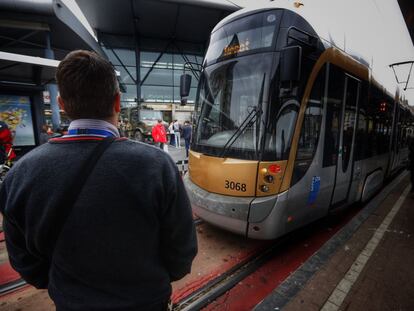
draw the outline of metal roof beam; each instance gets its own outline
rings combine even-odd
[[[153,70],[155,66],[159,61],[161,58],[166,52],[171,44],[173,40],[169,41],[164,49],[159,55],[155,61],[152,65],[151,67],[142,80],[140,84],[141,86],[145,82],[149,75]],[[140,64],[139,65],[140,67]]]
[[[0,27],[3,28],[16,29],[20,29],[38,31],[50,31],[50,27],[47,23],[37,22],[28,21],[16,20],[4,19],[0,19]]]
[[[7,43],[2,46],[1,48],[9,47],[18,43],[23,43],[25,39],[27,39],[32,36],[40,32],[38,30],[34,30],[29,33],[24,35],[19,38],[18,38],[13,41]]]
[[[123,68],[127,73],[135,84],[136,84],[137,81],[136,80],[132,75],[128,69],[120,58],[117,54],[112,47],[109,47],[109,48],[119,62]]]
[[[19,54],[3,52],[0,52],[0,60],[3,60],[7,61],[24,63],[28,64],[44,66],[48,67],[57,68],[60,62],[56,60],[52,60],[38,57],[30,56]]]

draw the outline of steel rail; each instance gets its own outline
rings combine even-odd
[[[275,241],[271,246],[261,251],[259,251],[244,261],[236,265],[224,273],[209,282],[201,288],[195,291],[174,305],[172,310],[177,311],[181,310],[186,311],[199,310],[221,296],[259,268],[269,260],[274,257],[275,253],[280,250],[280,246],[291,236],[289,234]]]
[[[12,281],[0,286],[0,297],[6,295],[19,289],[27,285],[26,281],[25,281],[22,279],[17,279],[19,280]]]

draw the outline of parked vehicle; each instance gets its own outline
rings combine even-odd
[[[158,120],[163,118],[162,111],[145,108],[146,109],[140,109],[140,117],[138,121],[137,114],[137,108],[129,108],[128,115],[130,116],[131,130],[126,131],[125,135],[130,138],[137,141],[145,141],[149,142],[153,140],[151,134],[152,132],[152,128],[156,125]],[[163,123],[167,128],[168,124],[163,121]]]

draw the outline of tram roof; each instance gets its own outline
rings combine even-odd
[[[352,0],[339,2],[335,1],[319,0],[309,1],[305,0],[294,2],[287,0],[278,0],[273,2],[263,1],[258,1],[251,5],[228,16],[215,26],[213,31],[231,21],[259,10],[272,9],[285,9],[295,12],[306,20],[322,40],[326,46],[334,46],[352,57],[357,61],[369,67],[372,73],[389,92],[396,93],[398,88],[393,74],[389,67],[390,64],[413,59],[413,38],[411,30],[413,25],[414,15],[408,20],[403,18],[402,12],[414,12],[408,8],[412,0],[387,1],[380,2]],[[405,2],[407,7],[398,6]],[[352,16],[352,23],[349,22]],[[294,5],[300,3],[304,5]]]
[[[208,39],[213,28],[219,21],[232,12],[239,10],[241,6],[231,3],[235,1],[205,0],[136,0],[130,1],[108,0],[104,1],[100,0],[76,0],[79,6],[89,22],[92,28],[100,32],[111,34],[126,35],[134,35],[135,28],[140,36],[157,39],[170,40],[173,38],[179,41],[195,43],[205,43]]]

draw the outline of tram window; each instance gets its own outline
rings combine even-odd
[[[311,164],[318,146],[323,109],[323,100],[325,85],[325,75],[326,67],[323,67],[320,71],[313,85],[304,115],[301,132],[299,140],[293,177],[293,183],[294,183],[302,178]]]
[[[401,144],[401,148],[405,148],[408,146],[407,133],[409,118],[409,112],[405,110],[402,110],[401,130],[401,140],[400,138]]]
[[[358,96],[359,82],[351,77],[347,77],[347,84],[346,91],[344,117],[343,132],[342,155],[342,166],[343,172],[347,171],[349,163],[351,157],[352,145],[356,120],[356,107]]]
[[[397,132],[397,154],[402,147],[401,140],[402,125],[403,115],[403,109],[399,106],[397,110],[398,110]]]
[[[367,82],[363,81],[361,83],[360,93],[359,108],[359,113],[357,125],[356,129],[355,142],[356,149],[355,150],[355,161],[361,160],[366,158],[368,153],[367,142],[368,144],[367,138],[368,120],[367,113],[368,91],[368,87]]]
[[[385,152],[389,152],[390,145],[391,145],[392,134],[392,130],[393,112],[394,102],[392,98],[390,97],[388,97],[387,101],[385,119],[385,124],[387,131],[386,139],[387,141],[387,148],[385,151]]]
[[[323,163],[323,167],[328,167],[334,165],[336,165],[339,148],[339,136],[341,125],[341,114],[344,89],[345,75],[339,68],[331,64],[330,64],[328,88],[327,109],[326,114],[325,137]]]
[[[376,86],[372,85],[370,91],[367,112],[369,119],[368,129],[367,134],[367,140],[368,152],[367,157],[372,157],[378,155],[382,153],[383,143],[382,134],[379,129],[380,129],[381,118],[380,115],[380,106],[382,99],[382,95],[380,91]]]
[[[294,99],[290,99],[285,102],[279,112],[274,111],[275,115],[270,118],[276,119],[271,122],[266,130],[267,132],[266,138],[264,158],[270,160],[283,160],[287,159],[290,151],[291,141],[294,131],[299,108],[299,103]]]
[[[390,147],[391,134],[392,118],[393,108],[392,101],[391,97],[390,97],[377,87],[374,84],[371,88],[369,103],[369,113],[372,118],[373,122],[373,131],[369,133],[368,142],[367,142],[370,148],[370,156],[372,156],[387,153]]]
[[[356,131],[357,129],[355,141],[356,142],[355,159],[357,161],[365,158],[366,153],[367,153],[366,149],[368,149],[365,147],[366,141],[367,119],[365,110],[361,109],[360,108],[357,126]]]

